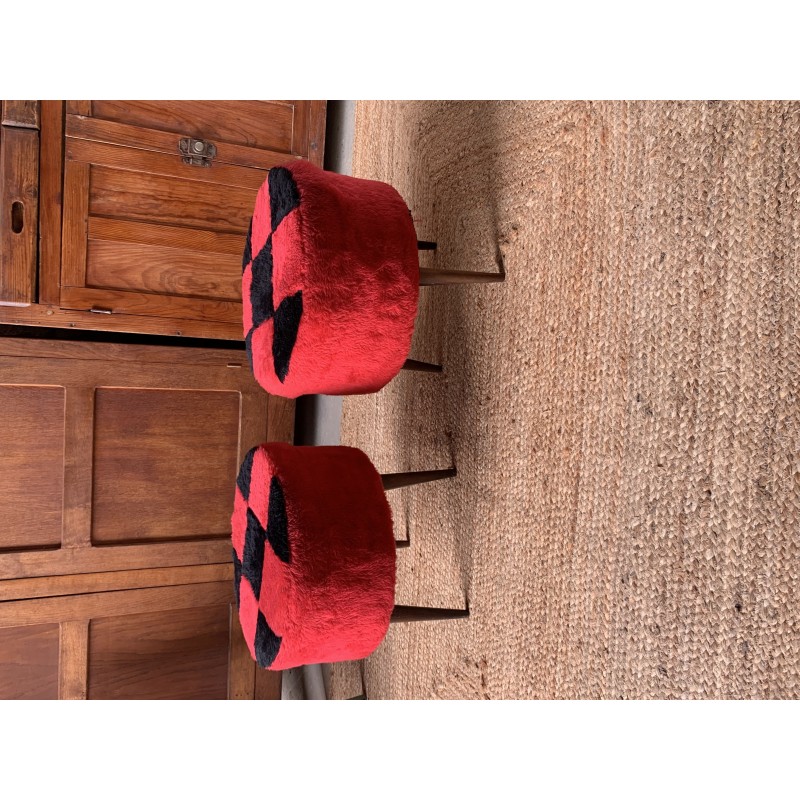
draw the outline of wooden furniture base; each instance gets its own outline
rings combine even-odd
[[[254,382],[243,351],[0,337],[0,400],[5,422],[0,428],[0,698],[279,698],[280,676],[262,676],[249,656],[235,613],[229,520],[233,502],[232,487],[243,453],[265,440],[292,441],[294,402],[266,395]]]

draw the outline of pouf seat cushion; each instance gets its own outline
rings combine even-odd
[[[386,634],[394,605],[396,551],[390,510],[379,475],[364,452],[352,447],[301,447],[280,443],[267,443],[248,451],[237,478],[232,523],[232,536],[235,586],[241,625],[250,653],[261,667],[277,670],[308,664],[362,659],[374,651]]]
[[[409,354],[418,302],[419,266],[416,234],[409,209],[397,191],[388,184],[325,171],[300,159],[272,169],[258,193],[243,257],[243,332],[255,379],[270,393],[291,398],[313,393],[342,395],[377,392],[397,374]]]

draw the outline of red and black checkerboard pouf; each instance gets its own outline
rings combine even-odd
[[[306,664],[362,659],[372,653],[386,635],[394,605],[396,551],[390,510],[379,475],[366,455],[356,448],[337,446],[304,447],[270,442],[249,450],[238,475],[232,519],[232,535],[236,593],[241,627],[252,656],[261,667],[278,670]]]
[[[379,391],[403,368],[440,372],[442,367],[408,359],[421,285],[501,281],[505,274],[420,268],[418,251],[436,249],[436,242],[418,242],[410,211],[397,191],[388,184],[327,172],[302,159],[271,169],[257,196],[242,262],[243,327],[246,347],[255,379],[268,393],[292,399],[307,394],[359,394]],[[362,659],[376,650],[391,623],[469,617],[469,610],[394,605],[396,547],[409,543],[394,541],[390,509],[383,490],[454,476],[456,468],[380,476],[364,453],[349,447],[301,447],[268,442],[249,451],[237,479],[232,527],[236,598],[242,630],[252,656],[261,667],[278,670],[309,664]]]
[[[243,324],[245,340],[256,381],[270,393],[292,399],[305,394],[358,394],[378,391],[399,372],[409,353],[417,309],[420,272],[416,233],[409,209],[397,191],[388,184],[327,172],[304,160],[271,169],[258,194],[243,257]]]

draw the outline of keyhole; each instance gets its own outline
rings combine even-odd
[[[24,207],[22,203],[18,201],[12,202],[11,213],[11,226],[13,233],[17,234],[21,233],[24,225],[24,221],[23,217]]]

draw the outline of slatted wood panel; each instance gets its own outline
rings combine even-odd
[[[79,141],[99,142],[174,155],[176,136],[175,132],[168,132],[82,116],[70,115],[66,121],[66,131],[76,148]],[[276,150],[266,150],[255,147],[228,143],[220,144],[217,139],[218,151],[215,161],[220,165],[230,164],[267,170],[287,161],[287,153]]]
[[[91,164],[88,211],[91,217],[133,220],[205,230],[245,235],[252,213],[257,190],[263,180],[262,174],[258,174],[255,187],[226,186],[196,179],[197,174],[205,177],[206,171],[201,168],[181,165],[177,156],[173,160],[177,162],[176,171],[185,171],[189,174],[183,179],[176,180],[173,176],[159,174],[148,169],[147,153],[141,157],[143,171],[136,172]]]
[[[144,128],[170,132],[195,138],[210,139],[222,146],[227,143],[307,156],[306,144],[293,138],[296,117],[306,119],[310,108],[308,102],[230,101],[184,101],[178,102],[93,100],[89,116],[97,119],[124,123]]]
[[[308,158],[321,164],[321,136],[324,129],[324,103],[305,101],[184,101],[70,101],[66,105],[64,205],[60,299],[61,308],[176,320],[193,320],[212,327],[241,325],[241,254],[256,194],[271,167],[295,158]],[[218,150],[209,167],[184,164],[177,145],[182,137],[210,140]]]
[[[125,291],[139,291],[156,294],[166,290],[173,296],[192,298],[198,292],[211,299],[237,302],[241,296],[241,278],[236,274],[241,258],[240,254],[223,257],[219,254],[138,243],[95,240],[89,238],[87,254],[87,283]],[[228,269],[220,270],[220,263],[225,263]],[[140,269],[131,268],[136,264],[142,265]]]
[[[263,181],[263,170],[218,162],[216,156],[209,167],[185,164],[174,147],[167,153],[156,152],[148,149],[114,145],[68,137],[66,141],[66,158],[71,161],[102,165],[109,171],[120,171],[177,178],[187,182],[198,183],[205,187],[218,187],[221,183],[226,186],[257,190]],[[280,161],[286,162],[285,155]]]
[[[240,267],[244,230],[222,233],[190,226],[154,224],[149,220],[89,217],[93,168],[146,174],[151,167],[155,177],[215,184],[254,188],[270,168],[293,158],[305,158],[322,166],[326,103],[322,101],[257,101],[241,113],[238,101],[220,103],[96,101],[3,101],[5,130],[13,124],[18,133],[37,134],[36,125],[41,127],[41,147],[30,147],[31,164],[39,164],[38,272],[34,238],[15,262],[26,265],[0,276],[0,324],[130,332],[241,340]],[[176,151],[177,140],[184,135],[212,139],[219,150],[213,167],[188,179]],[[32,216],[25,230],[36,234]],[[143,152],[151,159],[146,169],[141,162]],[[101,241],[121,246],[94,248]],[[289,114],[291,118],[291,143],[287,142]],[[140,250],[145,245],[170,249]],[[12,253],[6,242],[0,254]],[[33,195],[26,211],[35,210]],[[15,191],[22,184],[14,178]]]

